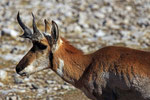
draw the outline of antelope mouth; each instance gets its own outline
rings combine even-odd
[[[18,74],[21,76],[27,76],[27,73],[23,72],[23,73]]]
[[[20,71],[22,72],[18,72],[16,73],[23,77],[29,77],[29,76],[39,72],[50,68],[48,67],[46,68],[45,68],[38,70],[37,71],[28,73],[29,72],[24,72]]]
[[[26,72],[18,72],[20,73],[16,73],[18,74],[22,77],[29,77],[31,75]]]

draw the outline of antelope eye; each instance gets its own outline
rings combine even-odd
[[[40,43],[36,46],[41,50],[43,50],[47,48],[47,46]]]
[[[43,50],[47,48],[47,46],[39,42],[35,42],[34,45],[35,45],[41,50]]]

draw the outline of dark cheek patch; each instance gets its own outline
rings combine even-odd
[[[25,69],[35,58],[35,54],[32,52],[30,52],[26,54],[21,61],[20,61],[16,67],[16,72],[18,73]]]
[[[25,70],[25,66],[26,68],[29,64],[29,60],[25,58],[23,58],[16,67],[16,72],[18,73],[22,71],[24,68]]]

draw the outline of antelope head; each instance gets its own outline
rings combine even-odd
[[[21,37],[30,39],[31,40],[33,45],[32,47],[28,52],[21,60],[17,65],[16,68],[16,72],[22,76],[27,76],[45,69],[50,68],[52,67],[53,63],[53,54],[55,51],[58,45],[59,37],[59,33],[57,24],[53,21],[50,24],[46,19],[44,20],[45,24],[45,32],[41,33],[38,29],[35,22],[35,18],[33,14],[32,13],[33,19],[33,25],[32,23],[33,28],[33,32],[23,23],[20,17],[19,13],[18,11],[17,20],[18,22],[24,32],[24,33]]]

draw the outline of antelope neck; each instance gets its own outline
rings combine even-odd
[[[53,54],[53,66],[52,70],[53,70],[61,77],[66,81],[74,85],[75,85],[75,83],[79,81],[79,80],[83,74],[86,68],[89,64],[91,59],[88,55],[84,55],[82,51],[77,49],[71,45],[66,41],[63,38],[63,43],[59,46],[58,50],[54,53]]]

